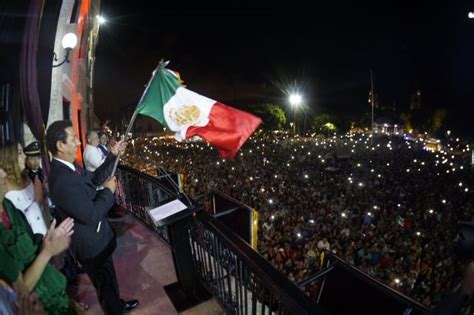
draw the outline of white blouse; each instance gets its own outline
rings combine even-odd
[[[42,211],[40,207],[36,201],[34,201],[35,194],[34,189],[32,181],[25,189],[21,190],[16,190],[10,191],[5,194],[5,198],[6,198],[12,202],[14,206],[24,214],[34,234],[38,233],[44,235],[45,235],[47,231],[47,227],[44,219]]]

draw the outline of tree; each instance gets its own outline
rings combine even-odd
[[[363,129],[364,128],[371,128],[371,114],[366,112],[357,117],[356,116],[354,123],[354,127]]]
[[[322,114],[315,116],[313,119],[312,125],[312,129],[317,132],[322,132],[326,133],[333,132],[337,130],[337,126],[336,125],[337,121],[336,118],[328,114]]]
[[[431,130],[430,130],[433,135],[436,135],[442,126],[445,120],[447,115],[447,111],[444,109],[436,109],[433,114]]]
[[[419,133],[428,132],[433,135],[436,135],[442,127],[447,115],[447,111],[444,109],[437,109],[433,111],[428,110],[418,110],[407,113],[402,113],[400,117],[403,122],[404,122],[405,128],[408,131],[412,130]]]
[[[411,132],[409,131],[413,130],[412,118],[412,114],[410,113],[402,113],[400,116],[400,118],[402,121],[404,125],[406,131]]]
[[[251,112],[258,116],[262,119],[263,125],[262,123],[262,128],[268,131],[275,130],[281,130],[283,126],[287,120],[285,113],[278,105],[270,104],[259,104],[251,107]]]

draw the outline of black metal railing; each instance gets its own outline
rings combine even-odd
[[[176,191],[170,190],[169,185],[165,185],[161,182],[169,180],[165,178],[158,179],[136,170],[128,166],[120,165],[116,173],[119,183],[118,192],[116,195],[116,201],[119,206],[131,213],[153,230],[169,245],[170,241],[167,226],[159,227],[155,226],[146,211],[154,208],[173,198],[176,194]]]
[[[191,264],[199,281],[214,297],[228,314],[328,314],[259,254],[247,243],[222,222],[201,210],[192,220],[192,224],[188,227],[190,249],[192,257]],[[149,176],[134,169],[121,165],[118,170],[117,175],[121,183],[117,200],[119,205],[129,211],[159,235],[163,239],[170,244],[170,238],[167,227],[157,228],[148,216],[146,211],[176,197],[176,192],[171,191],[167,186],[160,183],[160,179]]]
[[[212,190],[206,194],[199,196],[199,203],[204,206],[204,209],[214,217],[231,229],[231,231],[235,233],[243,239],[249,244],[252,245],[252,232],[253,209],[239,201],[217,190]]]
[[[195,262],[195,267],[204,285],[220,303],[228,314],[327,314],[322,308],[315,303],[259,254],[252,249],[246,242],[234,233],[223,223],[204,212],[197,217],[197,221],[190,230],[191,248]]]
[[[304,290],[312,286],[316,289],[315,292],[310,290],[313,294],[312,298],[320,305],[335,315],[346,314],[350,311],[359,310],[364,310],[364,314],[384,314],[388,315],[397,314],[402,314],[421,315],[427,313],[428,308],[424,305],[396,290],[361,270],[353,266],[334,254],[328,251],[324,256],[323,268],[314,274],[309,276],[299,283],[300,288]],[[342,294],[344,298],[345,303],[339,303]]]

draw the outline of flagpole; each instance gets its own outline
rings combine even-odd
[[[138,113],[138,105],[141,104],[150,86],[150,84],[153,80],[157,72],[158,71],[165,67],[170,62],[168,61],[165,62],[161,61],[160,62],[158,66],[153,73],[138,103],[133,113],[130,121],[127,127],[127,129],[125,133],[124,142],[128,141],[128,136],[135,121]],[[114,177],[120,158],[120,154],[116,158],[110,177]]]
[[[373,74],[372,69],[370,69],[371,87],[371,127],[371,145],[373,145],[374,129],[374,109],[375,103],[374,105],[375,100],[374,93],[374,87]]]
[[[195,211],[195,207],[189,197],[185,192],[181,190],[178,184],[171,178],[169,173],[164,169],[163,170],[166,178],[178,191],[178,195],[183,195],[188,203],[188,207],[194,211]],[[169,61],[165,61],[161,60],[157,68],[153,73],[138,103],[140,105],[149,88],[150,84],[153,80],[157,72],[165,68],[169,63]],[[125,142],[128,140],[128,136],[131,130],[131,128],[137,116],[138,112],[138,104],[133,113],[129,124],[126,131],[124,140]],[[110,177],[114,177],[120,158],[120,154],[116,158]]]

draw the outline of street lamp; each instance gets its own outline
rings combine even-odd
[[[61,43],[63,48],[65,49],[65,56],[63,61],[58,64],[54,65],[53,63],[52,67],[58,67],[67,62],[69,63],[69,55],[71,51],[77,44],[77,36],[73,33],[68,33],[64,35],[64,36]],[[53,60],[56,62],[58,61],[56,53],[54,52]]]
[[[97,19],[99,24],[101,25],[105,23],[106,21],[106,20],[103,16],[99,15],[97,15]]]
[[[301,95],[297,94],[291,94],[289,98],[290,104],[292,106],[293,110],[294,117],[293,118],[293,134],[296,135],[296,112],[297,106],[298,108],[301,103],[302,99]]]
[[[469,12],[468,15],[469,20],[470,19],[474,19],[474,12]]]

